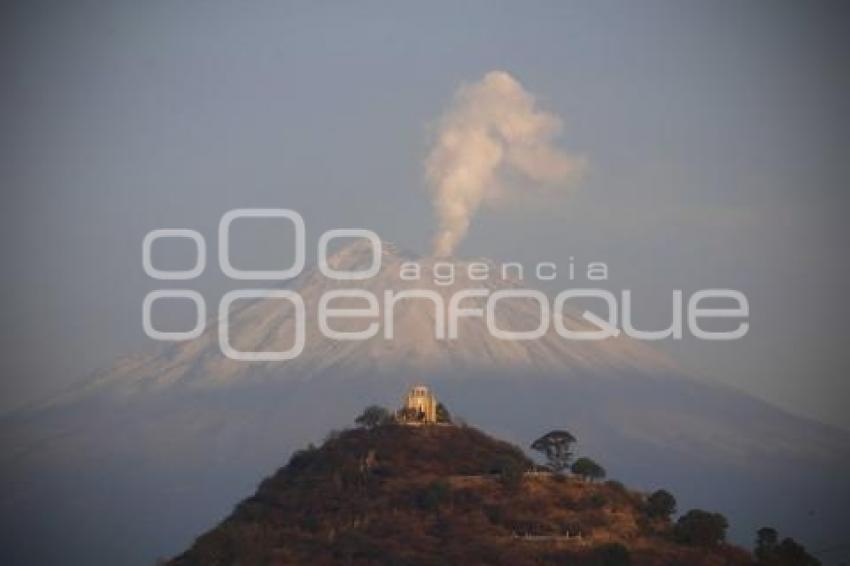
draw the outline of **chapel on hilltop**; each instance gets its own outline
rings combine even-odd
[[[411,388],[406,397],[403,406],[398,413],[398,422],[405,424],[435,424],[438,422],[437,411],[438,403],[433,393],[425,385],[416,385]]]

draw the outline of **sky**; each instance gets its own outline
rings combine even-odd
[[[850,430],[847,304],[848,179],[850,175],[850,19],[837,2],[437,2],[419,3],[47,2],[5,3],[0,23],[0,192],[0,257],[3,261],[0,408],[8,409],[50,394],[127,354],[152,347],[141,327],[141,299],[156,285],[141,270],[141,239],[153,228],[193,228],[205,234],[214,259],[216,226],[223,212],[237,207],[279,207],[297,209],[306,219],[308,249],[330,228],[368,228],[408,249],[428,254],[437,225],[424,170],[436,133],[457,89],[495,70],[507,72],[535,97],[536,106],[563,121],[558,147],[587,159],[583,176],[565,196],[543,202],[531,196],[501,210],[481,209],[454,253],[506,261],[607,262],[611,289],[630,288],[640,300],[635,315],[648,326],[663,323],[671,291],[719,287],[742,290],[750,300],[750,333],[736,343],[666,342],[658,345],[684,367],[705,379],[732,385],[794,412]],[[247,266],[281,261],[280,239],[261,230],[240,240],[239,254]],[[210,269],[193,287],[215,296],[230,284]],[[583,283],[562,280],[547,285],[554,291]]]

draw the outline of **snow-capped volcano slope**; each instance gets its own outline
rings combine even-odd
[[[368,402],[394,407],[412,381],[426,381],[449,408],[473,423],[525,446],[551,428],[567,428],[579,438],[579,451],[601,461],[612,476],[645,488],[666,487],[679,497],[681,510],[695,505],[727,513],[738,540],[749,542],[755,529],[768,523],[817,547],[850,535],[841,521],[850,473],[850,437],[845,433],[795,417],[731,389],[710,386],[688,376],[646,344],[623,338],[586,342],[566,340],[552,331],[538,340],[511,343],[492,337],[480,318],[462,319],[456,340],[435,340],[434,308],[424,300],[401,300],[395,308],[393,340],[384,339],[383,328],[369,340],[344,342],[323,337],[316,324],[318,299],[328,290],[357,287],[373,293],[381,304],[385,290],[430,289],[446,300],[460,289],[485,288],[491,291],[532,284],[500,280],[497,268],[488,281],[470,281],[458,259],[454,284],[442,285],[433,279],[434,260],[407,255],[386,244],[379,274],[367,281],[338,282],[310,270],[286,286],[302,295],[306,308],[305,350],[296,359],[284,362],[248,363],[227,359],[219,349],[217,320],[209,320],[205,333],[195,341],[157,346],[148,354],[125,358],[87,383],[33,409],[3,418],[2,477],[10,488],[0,499],[3,563],[148,563],[188,545],[192,537],[226,514],[232,504],[253,490],[262,473],[281,464],[292,450],[319,439],[331,428],[346,426]],[[293,318],[290,303],[270,298],[235,303],[230,316],[230,338],[243,351],[282,350],[292,345]],[[501,301],[496,315],[499,328],[526,329],[537,327],[538,311],[530,301]],[[329,261],[339,270],[367,267],[372,258],[366,246],[356,243],[341,249]],[[416,260],[422,267],[422,278],[411,281],[400,277],[401,263]],[[335,319],[331,326],[338,330],[362,330],[368,321]],[[566,326],[581,327],[585,322],[569,314]]]
[[[439,294],[446,306],[456,292],[467,289],[485,289],[489,292],[527,286],[524,282],[501,279],[500,267],[488,259],[474,260],[491,266],[489,279],[470,281],[467,270],[470,261],[453,260],[456,275],[451,285],[434,279],[435,260],[400,252],[393,244],[384,243],[380,273],[364,281],[339,281],[325,277],[314,267],[286,287],[298,292],[306,306],[305,350],[297,358],[283,362],[244,362],[227,359],[219,348],[218,321],[212,318],[201,338],[190,342],[162,347],[148,356],[124,359],[101,376],[100,386],[108,382],[121,388],[160,389],[175,386],[210,387],[237,386],[267,373],[279,379],[305,380],[336,367],[349,371],[391,370],[404,375],[481,368],[512,368],[567,376],[590,370],[604,376],[610,371],[640,369],[652,374],[667,373],[675,366],[657,351],[628,338],[614,338],[603,341],[570,341],[558,335],[551,324],[544,337],[525,341],[505,341],[492,336],[481,319],[460,318],[457,339],[435,338],[435,308],[428,299],[402,299],[392,307],[393,338],[385,337],[384,292],[399,292],[416,289]],[[248,299],[234,304],[229,334],[235,347],[246,352],[284,350],[292,346],[295,322],[292,304],[279,298]],[[333,340],[320,333],[316,315],[321,295],[336,289],[363,289],[376,297],[380,312],[377,318],[333,319],[333,330],[351,332],[365,329],[374,319],[380,328],[373,338],[354,341]],[[538,327],[540,309],[529,300],[502,300],[495,316],[499,328],[522,330]],[[345,272],[366,269],[372,261],[370,244],[359,240],[328,258],[329,267]],[[413,280],[400,277],[404,262],[416,262],[421,268],[421,278]],[[333,308],[365,308],[366,300],[342,298],[333,302]],[[572,313],[565,324],[572,329],[590,328],[586,322]],[[461,308],[484,308],[484,298],[465,298]]]

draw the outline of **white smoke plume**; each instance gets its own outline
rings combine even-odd
[[[455,95],[453,103],[440,120],[436,138],[426,163],[427,181],[432,192],[439,225],[434,241],[434,256],[450,256],[468,231],[472,217],[482,205],[502,206],[520,196],[522,191],[535,186],[563,190],[579,177],[585,165],[584,158],[566,153],[553,145],[553,141],[562,131],[562,122],[556,115],[537,110],[534,96],[506,71],[490,71],[478,82],[461,86]]]

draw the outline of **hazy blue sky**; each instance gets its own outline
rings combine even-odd
[[[422,177],[430,130],[458,86],[496,68],[508,71],[565,123],[563,147],[587,155],[591,168],[573,196],[553,204],[478,215],[459,253],[519,261],[603,260],[611,266],[612,288],[629,287],[645,298],[638,312],[648,322],[662,320],[671,288],[739,288],[751,298],[751,334],[736,344],[669,343],[662,346],[687,368],[745,389],[792,410],[850,428],[847,305],[842,295],[850,280],[847,266],[850,80],[850,20],[837,3],[805,2],[597,2],[503,3],[53,2],[5,3],[0,21],[0,188],[3,192],[0,246],[3,261],[2,406],[9,407],[48,393],[127,353],[151,346],[141,331],[140,303],[154,284],[141,272],[140,245],[145,232],[158,227],[188,227],[203,231],[215,254],[215,226],[224,210],[249,206],[290,207],[305,215],[311,247],[322,229],[364,226],[414,251],[427,252],[435,221]],[[241,252],[257,262],[278,252],[273,241],[258,240]],[[225,284],[213,275],[194,286],[215,293]]]

